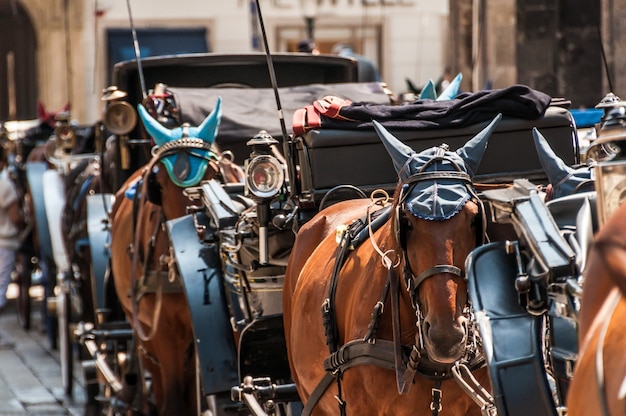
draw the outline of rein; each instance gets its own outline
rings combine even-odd
[[[136,273],[140,260],[140,252],[143,222],[139,220],[143,217],[148,191],[148,177],[157,163],[164,157],[183,151],[190,155],[207,160],[211,162],[218,160],[217,156],[211,151],[208,156],[199,155],[189,151],[190,148],[206,150],[210,150],[210,144],[200,139],[185,137],[169,142],[159,147],[153,148],[152,152],[153,156],[149,163],[144,167],[141,182],[141,189],[135,196],[134,203],[136,207],[136,220],[133,229],[134,235],[132,245],[130,249],[132,254],[130,294],[134,327],[139,338],[144,342],[150,341],[154,336],[158,327],[162,303],[163,285],[161,278],[157,275],[157,282],[155,308],[149,334],[145,333],[139,318],[139,302],[144,293],[140,293],[140,283],[145,282],[149,275],[148,264],[152,256],[157,235],[166,219],[161,206],[159,210],[159,220],[151,236],[146,254],[142,263],[142,275],[140,280]]]

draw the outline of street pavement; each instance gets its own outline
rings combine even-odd
[[[9,304],[0,314],[0,338],[14,342],[14,348],[0,348],[0,416],[26,415],[41,416],[84,415],[84,385],[79,363],[75,364],[73,397],[65,397],[62,384],[59,351],[51,349],[42,323],[41,306],[42,295],[39,287],[32,287],[30,293],[33,300],[31,329],[27,331],[20,326],[16,315],[15,286],[11,285],[8,292]]]

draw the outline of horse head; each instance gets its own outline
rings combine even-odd
[[[466,257],[473,248],[482,242],[484,222],[479,199],[472,185],[472,178],[486,149],[488,138],[501,118],[499,114],[489,125],[455,152],[448,150],[447,145],[430,148],[418,153],[398,140],[379,123],[373,122],[376,130],[392,159],[399,178],[394,199],[394,208],[391,218],[396,238],[404,263],[404,281],[407,286],[410,301],[418,316],[418,328],[415,346],[423,345],[429,359],[436,363],[449,364],[458,360],[464,356],[468,332],[467,318],[465,314],[467,305],[467,287],[464,276],[464,265]]]
[[[542,134],[535,128],[533,128],[533,136],[540,163],[544,171],[548,177],[549,184],[547,190],[547,195],[546,199],[550,200],[578,192],[591,191],[595,188],[591,173],[592,170],[590,166],[583,166],[575,169],[569,166],[556,154]]]
[[[111,239],[111,269],[118,299],[146,354],[139,357],[145,367],[152,375],[153,400],[160,414],[194,414],[195,404],[199,402],[195,395],[197,391],[195,361],[189,359],[194,344],[193,331],[188,305],[174,263],[161,261],[170,253],[171,246],[164,222],[186,215],[186,209],[190,202],[184,192],[185,188],[195,186],[201,181],[219,177],[218,156],[211,148],[217,135],[221,114],[221,99],[217,99],[216,107],[197,128],[185,125],[171,129],[162,125],[150,115],[143,106],[138,105],[138,112],[146,131],[154,140],[153,157],[145,166],[134,173],[117,192],[112,212]],[[150,278],[154,283],[148,285]]]
[[[164,126],[154,119],[142,105],[138,105],[138,112],[147,133],[154,139],[153,160],[148,166],[148,173],[144,184],[147,188],[147,196],[150,201],[158,205],[162,205],[166,218],[173,218],[183,215],[185,204],[173,203],[161,204],[166,199],[162,197],[167,194],[168,202],[175,202],[168,199],[172,195],[177,195],[182,198],[182,189],[188,187],[197,185],[201,180],[217,177],[220,173],[218,163],[219,157],[212,149],[218,131],[221,115],[221,98],[218,98],[215,108],[197,128],[184,124],[182,126],[170,129]],[[160,166],[155,163],[160,162]]]

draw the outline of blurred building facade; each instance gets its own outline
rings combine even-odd
[[[451,0],[434,2],[429,0],[260,0],[271,52],[293,51],[298,41],[312,34],[322,53],[328,53],[336,42],[351,42],[357,51],[376,62],[384,80],[395,94],[405,92],[407,78],[420,87],[429,79],[437,80],[446,66],[464,74],[463,91],[479,90],[488,83],[495,88],[522,83],[585,106],[596,104],[611,87],[618,96],[626,87],[626,61],[623,25],[626,9],[613,0],[497,0]],[[71,101],[73,118],[82,123],[91,123],[99,118],[102,110],[101,91],[110,84],[112,65],[120,59],[134,59],[135,51],[130,30],[129,9],[139,38],[139,50],[142,57],[165,53],[200,52],[239,53],[263,49],[255,12],[255,0],[181,0],[177,2],[157,0],[144,1],[98,0],[0,0],[0,120],[35,118],[37,100],[53,111]],[[600,37],[607,60],[606,70],[603,63]]]

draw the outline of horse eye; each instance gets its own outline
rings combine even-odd
[[[479,226],[481,218],[478,214],[474,216],[471,221],[471,226],[475,228]]]

